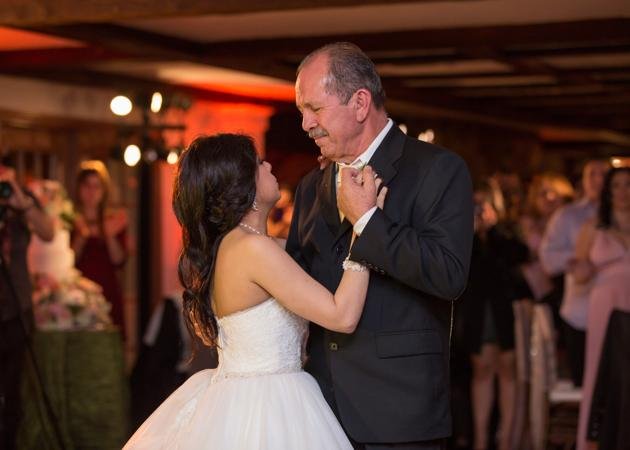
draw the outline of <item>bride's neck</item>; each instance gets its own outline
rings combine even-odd
[[[264,234],[267,234],[267,218],[269,211],[265,211],[261,210],[259,211],[255,211],[251,210],[244,216],[241,222],[259,231]]]

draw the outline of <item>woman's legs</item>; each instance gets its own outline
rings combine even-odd
[[[511,428],[514,411],[515,393],[515,354],[513,350],[501,352],[499,356],[498,372],[499,384],[499,398],[500,420],[499,428],[500,432],[498,450],[508,450],[511,436]]]
[[[498,369],[499,349],[496,344],[483,344],[480,353],[471,355],[473,371],[471,390],[474,430],[474,450],[480,450],[488,448],[488,427],[494,401],[494,377]]]

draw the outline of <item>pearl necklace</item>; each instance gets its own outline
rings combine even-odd
[[[263,236],[267,236],[267,235],[254,228],[247,224],[240,221],[238,225],[256,234]]]

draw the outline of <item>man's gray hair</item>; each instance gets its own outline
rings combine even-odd
[[[326,55],[329,60],[328,76],[325,81],[326,93],[335,95],[340,99],[342,104],[346,104],[357,90],[364,88],[371,92],[372,102],[377,109],[383,109],[385,101],[385,93],[381,81],[374,64],[364,52],[357,45],[347,42],[338,42],[323,46],[312,52],[303,59],[297,70],[297,74],[315,57],[319,55]]]

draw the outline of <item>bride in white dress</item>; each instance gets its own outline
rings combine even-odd
[[[219,353],[218,369],[198,372],[173,393],[143,424],[125,445],[124,449],[313,450],[353,449],[313,378],[302,370],[303,348],[309,320],[337,332],[351,333],[357,325],[364,304],[370,272],[352,261],[344,262],[344,275],[334,295],[306,274],[284,250],[284,243],[266,236],[267,214],[279,197],[278,185],[269,164],[258,160],[251,137],[225,134],[197,138],[181,156],[173,196],[173,207],[183,230],[184,246],[178,270],[184,289],[184,311],[189,329],[197,334],[209,345],[216,345]],[[379,181],[368,166],[361,174],[354,173],[343,183],[354,183],[382,209],[386,188],[376,195]]]

